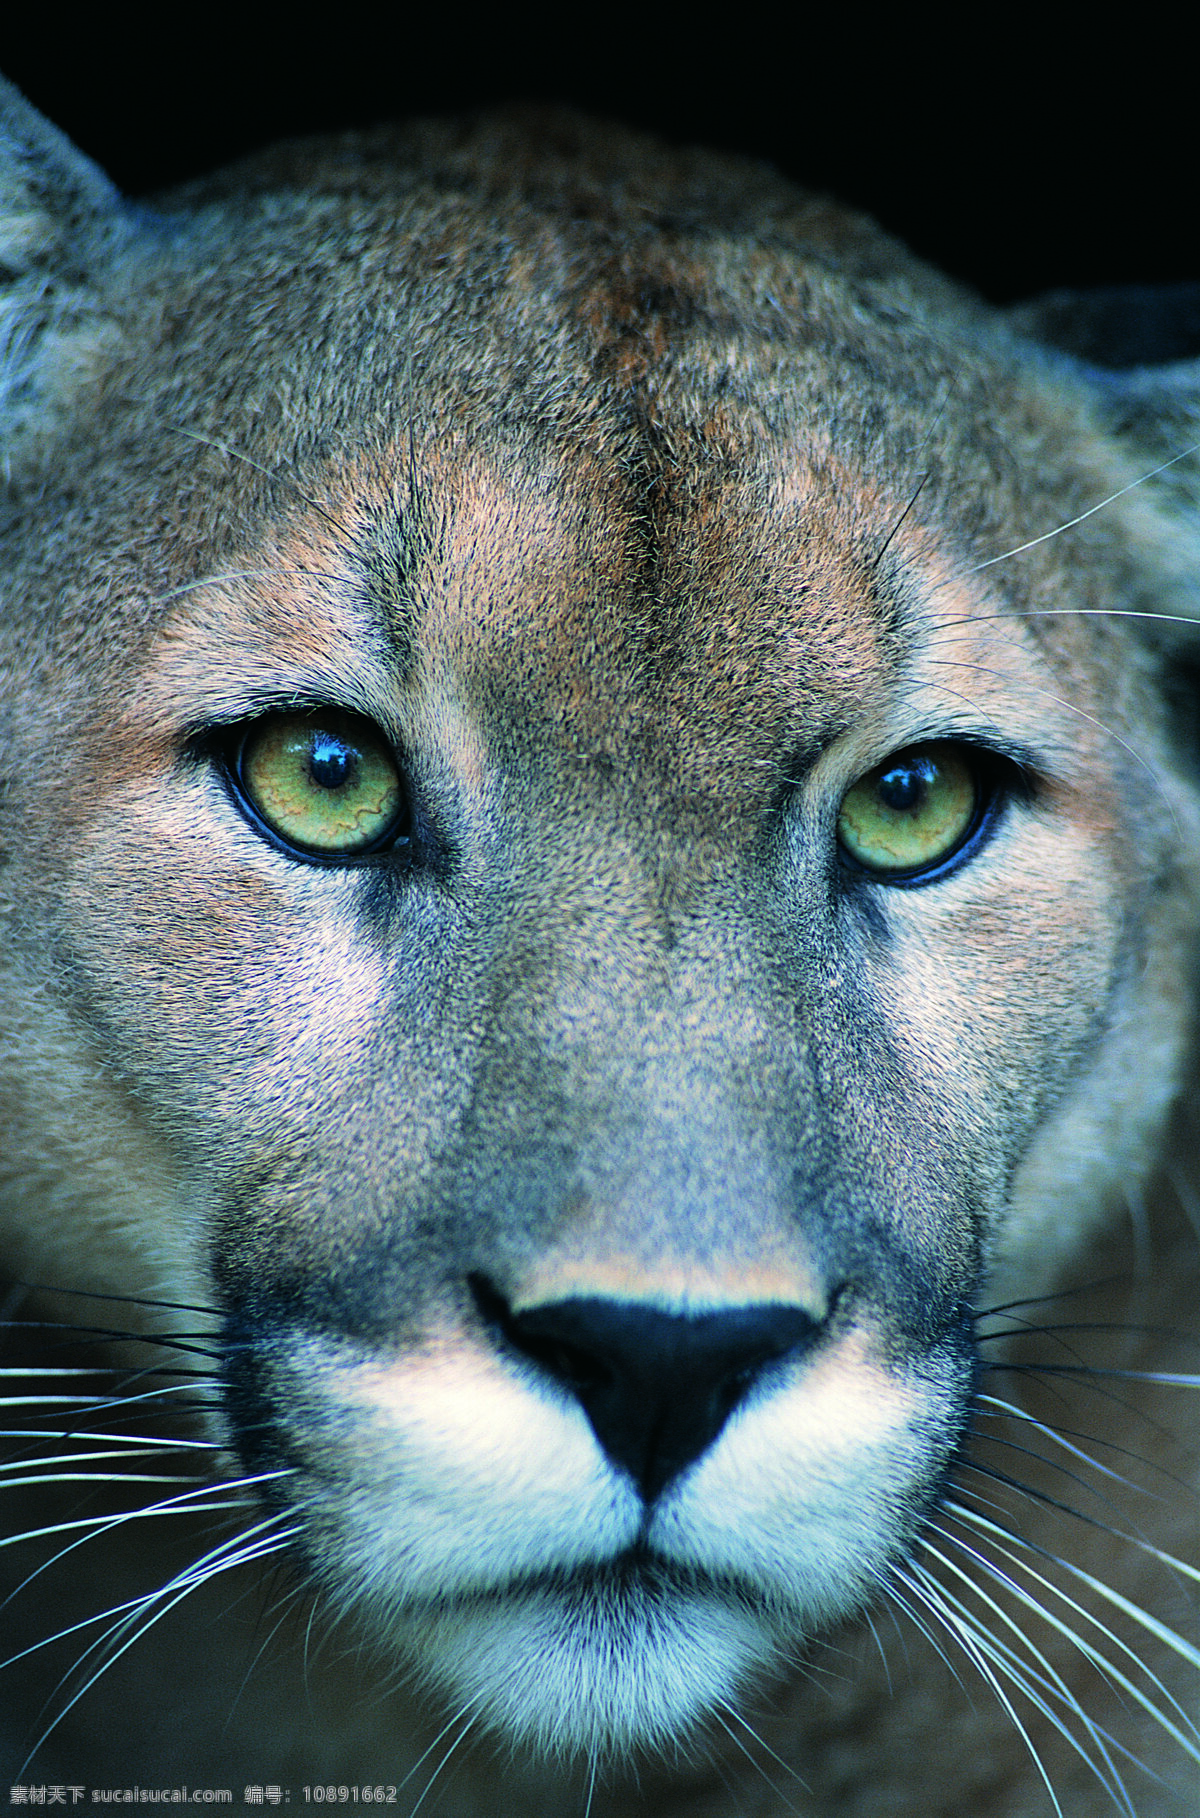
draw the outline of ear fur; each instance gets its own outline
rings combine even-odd
[[[1069,357],[1069,364],[1085,378],[1100,404],[1110,429],[1169,460],[1200,439],[1200,282],[1183,282],[1160,286],[1126,285],[1083,291],[1057,290],[1018,304],[1006,312],[1009,325],[1020,334]],[[1200,504],[1200,481],[1192,482],[1192,498]]]
[[[1086,291],[1056,290],[1016,305],[1007,313],[1015,330],[1102,369],[1124,370],[1189,363],[1200,357],[1200,282],[1183,282],[1159,286],[1135,285],[1104,287]]]
[[[1160,286],[1127,285],[1083,291],[1057,290],[1019,304],[1006,312],[1009,327],[1042,347],[1048,360],[1087,388],[1104,430],[1128,449],[1135,477],[1147,481],[1147,500],[1157,508],[1161,619],[1138,622],[1136,630],[1169,653],[1171,668],[1182,687],[1184,730],[1194,735],[1198,660],[1196,630],[1200,623],[1200,283],[1185,282]],[[1171,521],[1172,535],[1164,542],[1160,536],[1163,515]]]
[[[130,230],[130,215],[109,179],[26,101],[13,85],[0,76],[0,429],[5,434],[4,463],[10,463],[14,438],[35,414],[43,423],[54,415],[54,395],[83,352],[104,330],[99,282]]]

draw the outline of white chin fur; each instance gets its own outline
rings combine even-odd
[[[649,1586],[631,1577],[619,1585],[569,1590],[534,1589],[514,1600],[455,1607],[423,1619],[417,1651],[430,1676],[464,1712],[472,1710],[485,1725],[542,1754],[611,1757],[678,1743],[687,1731],[717,1708],[735,1703],[747,1680],[780,1663],[781,1642],[759,1616],[720,1592]]]

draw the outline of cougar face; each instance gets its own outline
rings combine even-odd
[[[1194,527],[1131,426],[1066,359],[1046,356],[859,222],[739,164],[680,157],[573,122],[416,131],[277,153],[136,217],[14,97],[26,258],[14,290],[31,349],[12,381],[4,820],[10,1177],[2,1204],[8,1270],[57,1316],[92,1322],[61,1290],[121,1296],[134,1369],[198,1332],[213,1375],[192,1428],[259,1511],[230,1562],[269,1550],[366,1636],[385,1676],[414,1665],[443,1701],[530,1753],[605,1762],[688,1742],[756,1687],[785,1679],[816,1638],[903,1587],[953,1499],[982,1399],[981,1309],[1068,1283],[1153,1169],[1189,1045],[1197,808],[1163,653],[1136,616],[1190,611]]]

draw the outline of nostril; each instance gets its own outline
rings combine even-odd
[[[482,1317],[504,1345],[538,1367],[579,1402],[608,1458],[634,1480],[645,1500],[651,1501],[714,1442],[732,1413],[771,1368],[810,1349],[822,1329],[820,1322],[796,1304],[751,1302],[694,1314],[665,1313],[645,1303],[596,1297],[575,1297],[514,1311],[484,1277],[471,1276],[470,1285]]]

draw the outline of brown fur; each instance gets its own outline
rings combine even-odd
[[[1176,670],[1200,575],[1191,461],[1149,475],[1196,440],[1190,370],[1101,380],[927,271],[869,223],[758,169],[556,115],[485,118],[278,149],[138,212],[10,90],[0,191],[9,338],[3,643],[5,1161],[0,1166],[0,1255],[13,1286],[14,1439],[0,1762],[18,1780],[116,1785],[393,1784],[404,1810],[517,1815],[1038,1814],[1092,1814],[1121,1782],[1138,1818],[1194,1809],[1196,1503],[1187,1411],[1196,1350],[1192,1142],[1177,1133],[1192,1041],[1199,805]],[[812,1329],[754,1377],[729,1418],[644,1507],[571,1384],[579,1349],[537,1349],[536,1320],[594,1304],[684,1331],[741,1307]],[[229,727],[324,701],[373,721],[400,755],[414,807],[411,848],[328,866],[278,848],[222,782]],[[882,882],[837,858],[838,804],[876,765],[931,740],[984,749],[1000,795],[991,830],[928,882]],[[189,1588],[87,1687],[125,1600],[147,1599],[265,1517],[264,1545]],[[925,1570],[1020,1667],[1032,1702],[925,1603]],[[60,1359],[87,1367],[98,1405],[62,1414]],[[183,1511],[38,1534],[179,1495]],[[1049,1617],[987,1573],[996,1560]]]

